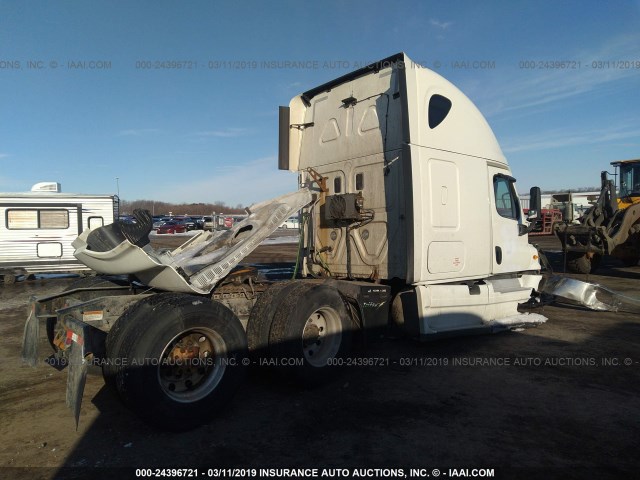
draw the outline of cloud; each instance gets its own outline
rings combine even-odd
[[[620,140],[633,139],[638,139],[640,136],[640,123],[637,121],[621,121],[619,125],[626,125],[622,127],[613,127],[602,129],[582,130],[578,131],[569,129],[563,131],[555,129],[550,131],[543,132],[539,132],[534,136],[526,136],[518,138],[507,139],[502,142],[503,152],[508,153],[552,149],[583,145],[591,145],[600,143],[615,142]],[[626,126],[634,123],[634,126]]]
[[[160,131],[159,129],[147,128],[141,129],[132,129],[122,130],[117,133],[117,136],[142,136],[146,135],[159,133]]]
[[[192,135],[202,137],[230,138],[240,137],[247,135],[250,131],[244,128],[226,128],[226,129],[196,132]]]
[[[0,153],[0,159],[9,157],[10,155],[11,154],[4,153]]]
[[[441,29],[444,30],[448,29],[452,24],[453,26],[453,22],[441,22],[436,19],[430,19],[429,22],[431,25]]]
[[[284,172],[277,169],[277,158],[272,156],[252,160],[247,163],[216,168],[214,173],[207,177],[203,174],[200,180],[190,181],[186,178],[181,179],[180,184],[153,189],[157,192],[162,191],[170,192],[170,196],[167,200],[178,202],[212,202],[221,201],[231,206],[239,204],[247,206],[253,203],[260,202],[290,192],[297,190],[297,174],[289,172]]]
[[[558,58],[572,59],[574,68],[544,69],[500,69],[500,75],[495,76],[493,85],[486,84],[481,88],[473,85],[472,90],[478,90],[477,102],[483,106],[482,110],[487,117],[500,114],[524,111],[528,114],[551,108],[560,101],[587,94],[599,89],[601,95],[604,88],[629,79],[635,80],[638,72],[633,69],[617,68],[612,64],[617,60],[626,60],[637,57],[637,46],[640,42],[640,34],[633,34],[614,37],[597,49],[570,53],[557,53]],[[598,62],[608,63],[608,67],[598,67]],[[525,60],[538,61],[534,58]]]

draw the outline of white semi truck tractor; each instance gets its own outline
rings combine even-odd
[[[102,276],[82,280],[57,295],[33,298],[23,341],[23,359],[34,366],[37,362],[40,331],[44,329],[58,361],[68,365],[67,402],[78,419],[86,374],[91,366],[100,366],[108,386],[142,419],[160,428],[182,431],[207,422],[233,395],[250,363],[279,364],[278,359],[288,359],[282,372],[310,385],[329,377],[337,360],[348,353],[353,335],[365,335],[395,325],[417,338],[496,331],[547,320],[537,313],[521,313],[517,307],[533,298],[542,276],[537,250],[528,243],[528,230],[540,211],[539,188],[531,189],[530,219],[524,218],[510,168],[485,118],[465,95],[443,77],[415,64],[402,52],[298,95],[280,110],[279,168],[299,173],[299,190],[248,208],[248,217],[229,230],[200,233],[173,251],[156,251],[148,245],[152,219],[148,212],[137,212],[137,224],[114,224],[82,233],[74,243],[76,257]],[[288,218],[298,212],[301,220],[296,279],[278,282],[265,281],[253,268],[238,264]]]

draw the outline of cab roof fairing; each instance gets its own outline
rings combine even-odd
[[[408,107],[409,143],[433,149],[449,151],[493,161],[507,165],[507,161],[493,131],[484,116],[471,100],[456,86],[436,72],[420,66],[407,59],[405,71],[407,103]],[[431,129],[428,123],[430,97],[437,94],[443,96],[450,100],[452,105],[448,114],[439,125]]]
[[[404,112],[403,117],[408,123],[403,135],[405,143],[441,150],[451,151],[498,162],[507,165],[507,161],[491,128],[483,115],[468,97],[454,85],[442,76],[412,61],[404,52],[391,56],[307,91],[291,99],[290,104],[289,171],[299,171],[302,140],[306,110],[310,107],[312,99],[319,94],[330,91],[340,85],[357,80],[367,75],[376,74],[385,69],[397,69],[401,75],[400,85]],[[452,108],[444,121],[434,129],[428,127],[428,114],[429,100],[433,94],[439,94],[451,100]]]

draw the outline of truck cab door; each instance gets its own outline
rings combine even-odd
[[[515,188],[515,179],[508,175],[507,171],[493,167],[489,167],[489,187],[491,208],[492,230],[492,273],[496,274],[523,271],[528,269],[531,263],[531,254],[528,242],[528,235],[524,234],[522,225],[524,221],[520,203]]]

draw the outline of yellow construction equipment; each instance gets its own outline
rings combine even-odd
[[[617,189],[614,181],[608,179],[606,170],[601,173],[601,191],[597,201],[579,220],[580,224],[557,223],[553,229],[560,240],[566,257],[568,270],[577,273],[590,273],[595,272],[603,255],[609,255],[619,258],[627,266],[637,265],[640,260],[640,159],[634,160],[616,161],[611,163],[616,171],[613,175],[619,179]]]

